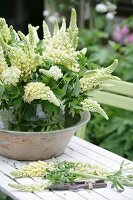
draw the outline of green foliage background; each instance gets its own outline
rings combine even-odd
[[[6,196],[5,194],[0,191],[0,200],[11,200],[11,198]]]
[[[97,114],[92,114],[91,120],[87,126],[86,135],[86,140],[94,143],[115,153],[132,160],[133,158],[133,113],[129,111],[107,106],[103,106],[106,112],[109,117],[109,121],[107,121]],[[116,58],[119,60],[119,66],[115,71],[115,75],[118,75],[121,79],[126,81],[133,82],[133,43],[126,46],[123,46],[111,40],[111,38],[109,34],[97,29],[90,30],[84,29],[80,31],[80,47],[87,46],[88,50],[88,55],[95,63],[104,67],[108,65]]]

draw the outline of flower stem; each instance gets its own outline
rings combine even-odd
[[[96,179],[107,180],[108,182],[109,179],[105,176],[100,176],[87,173],[83,173],[75,171],[74,174],[77,176],[84,178]]]

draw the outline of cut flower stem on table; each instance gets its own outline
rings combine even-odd
[[[26,165],[19,169],[12,171],[10,174],[16,178],[32,177],[42,177],[42,182],[40,183],[28,185],[17,184],[11,183],[8,185],[10,186],[21,191],[27,191],[31,192],[38,191],[42,191],[46,189],[50,189],[65,190],[67,189],[74,190],[82,188],[86,188],[90,189],[97,188],[98,184],[100,184],[99,187],[106,187],[106,184],[103,182],[111,182],[112,186],[112,188],[114,187],[119,192],[124,190],[124,186],[133,187],[133,175],[128,173],[132,170],[133,172],[133,166],[128,167],[128,165],[123,163],[125,162],[123,161],[120,166],[119,169],[111,172],[107,170],[96,165],[90,165],[89,163],[75,162],[64,161],[60,162],[56,161],[51,161],[47,163],[43,161],[40,161],[36,162],[32,162]]]

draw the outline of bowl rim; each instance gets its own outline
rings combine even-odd
[[[38,132],[36,132],[16,131],[4,129],[0,129],[0,135],[1,133],[4,134],[19,135],[17,136],[23,135],[27,136],[32,135],[39,135],[50,134],[48,135],[53,134],[55,134],[64,132],[68,132],[74,130],[76,131],[77,130],[88,122],[90,121],[91,115],[89,111],[85,111],[80,113],[81,117],[80,121],[72,126],[67,128],[57,130],[53,131],[55,130],[50,131]]]

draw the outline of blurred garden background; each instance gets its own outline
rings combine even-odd
[[[62,17],[69,19],[71,8],[76,8],[78,15],[79,39],[79,49],[80,49],[86,46],[88,50],[87,55],[89,64],[91,69],[99,68],[99,65],[108,66],[116,57],[119,61],[119,65],[115,72],[121,79],[129,82],[133,82],[133,0],[111,0],[113,1],[105,0],[66,0],[68,1],[58,0],[5,0],[1,1],[0,12],[0,17],[4,17],[9,25],[13,25],[16,30],[20,30],[27,34],[27,24],[30,23],[35,26],[40,26],[39,33],[42,37],[42,32],[41,25],[44,18],[51,28],[55,18],[60,22]],[[132,112],[104,105],[103,107],[109,116],[109,121],[106,120],[98,114],[92,114],[91,121],[87,126],[86,135],[86,140],[91,142],[129,159],[133,161],[133,114]],[[4,199],[8,197],[2,196],[0,199]]]

